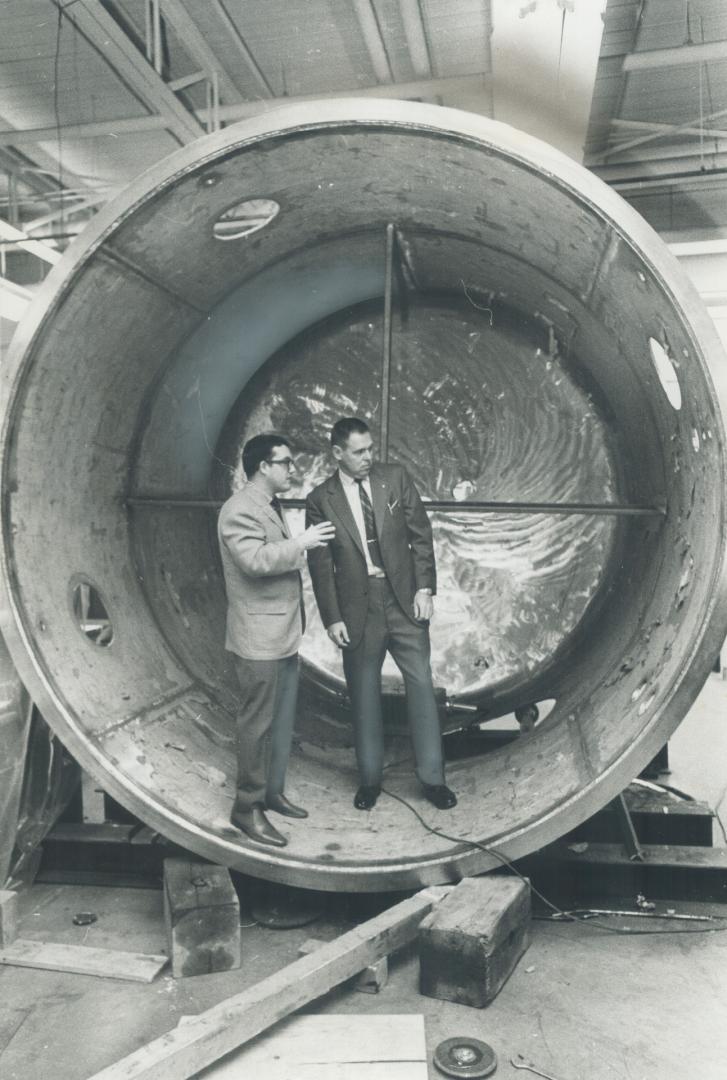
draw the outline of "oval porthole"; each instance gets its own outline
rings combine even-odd
[[[649,344],[653,363],[666,397],[674,409],[679,410],[682,404],[682,398],[680,386],[675,366],[663,345],[651,336]]]
[[[278,203],[270,199],[249,199],[236,204],[224,212],[215,222],[213,228],[213,234],[216,239],[223,241],[234,240],[248,236],[269,224],[278,214],[280,207]]]
[[[73,614],[80,630],[93,644],[102,647],[108,647],[113,641],[113,626],[106,606],[97,589],[89,581],[81,580],[73,587],[72,600]]]

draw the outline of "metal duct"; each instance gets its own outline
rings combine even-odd
[[[224,597],[214,537],[214,501],[226,495],[230,462],[241,437],[267,426],[283,426],[295,437],[304,490],[326,470],[325,431],[332,416],[352,410],[380,419],[381,338],[391,332],[390,454],[409,465],[432,508],[442,583],[434,632],[436,682],[487,717],[544,698],[556,704],[531,733],[496,751],[451,763],[449,775],[461,801],[446,817],[446,831],[518,857],[557,837],[611,800],[661,747],[687,711],[711,667],[726,630],[724,469],[725,359],[711,321],[682,271],[652,230],[604,184],[555,150],[514,130],[470,114],[406,102],[347,100],[287,107],[196,141],[143,176],[97,218],[52,272],[18,332],[5,371],[2,421],[4,636],[22,678],[45,716],[81,763],[120,801],[153,827],[199,854],[265,878],[324,889],[395,889],[451,879],[495,865],[494,856],[427,834],[405,806],[384,797],[371,815],[353,810],[354,764],[346,738],[339,672],[319,633],[305,640],[306,682],[289,788],[312,816],[289,826],[290,846],[270,852],[224,835],[234,785],[234,683],[223,650]],[[420,798],[409,769],[392,764],[386,785],[418,805]],[[387,327],[381,300],[388,277],[398,282]],[[440,826],[443,820],[422,802],[423,817]]]

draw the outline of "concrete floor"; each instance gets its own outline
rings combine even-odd
[[[429,1056],[440,1041],[456,1034],[489,1041],[499,1056],[497,1078],[531,1077],[509,1065],[519,1054],[556,1080],[723,1080],[727,1077],[727,933],[688,933],[694,926],[649,922],[644,928],[677,930],[649,937],[617,935],[585,924],[534,922],[532,944],[496,1000],[482,1011],[421,997],[417,991],[418,965],[413,947],[392,961],[388,985],[376,997],[341,988],[307,1008],[307,1012],[425,1014]],[[0,968],[0,1077],[4,1080],[83,1080],[176,1025],[181,1016],[202,1011],[297,959],[298,945],[311,936],[331,939],[366,915],[367,898],[328,897],[322,917],[312,925],[291,930],[271,930],[255,925],[242,898],[243,966],[239,971],[180,980],[163,975],[150,985],[17,968]],[[154,953],[164,950],[161,894],[156,890],[37,885],[22,896],[20,933],[23,937]],[[723,810],[727,780],[727,682],[714,674],[669,746],[673,772],[668,782]],[[99,921],[86,929],[72,926],[74,912],[95,911]],[[676,910],[727,914],[727,908],[674,903]],[[613,922],[613,926],[633,926],[634,921]],[[432,1065],[429,1076],[440,1076]]]

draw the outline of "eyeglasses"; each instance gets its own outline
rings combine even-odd
[[[268,460],[268,464],[273,465],[281,465],[285,467],[289,470],[293,466],[294,462],[292,457],[288,456],[288,457],[273,459]]]

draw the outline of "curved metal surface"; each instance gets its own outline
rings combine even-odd
[[[441,564],[455,574],[467,547],[461,593],[482,600],[477,632],[500,648],[500,666],[478,684],[494,697],[555,698],[555,708],[531,733],[501,750],[449,767],[460,805],[447,815],[447,832],[520,856],[557,837],[614,797],[670,736],[696,695],[724,638],[726,629],[724,455],[725,360],[713,326],[682,270],[647,225],[599,180],[539,141],[473,115],[402,102],[348,101],[291,106],[200,140],[151,170],[103,212],[52,271],[18,333],[2,377],[3,633],[20,675],[49,723],[110,793],[155,828],[200,854],[269,879],[326,889],[393,889],[452,879],[495,864],[495,857],[427,834],[404,805],[382,796],[374,815],[357,815],[350,804],[355,781],[351,749],[327,734],[324,696],[309,679],[288,786],[312,816],[289,826],[290,846],[270,854],[223,834],[232,795],[234,685],[222,651],[224,600],[209,509],[127,505],[128,496],[198,497],[213,491],[228,434],[271,412],[261,385],[272,353],[280,378],[286,350],[306,331],[320,349],[335,345],[328,318],[377,294],[386,224],[393,221],[406,243],[406,272],[419,314],[394,331],[393,351],[408,336],[403,365],[430,365],[403,380],[414,413],[392,411],[392,449],[409,460],[434,496],[467,480],[469,498],[581,498],[666,507],[665,514],[600,524],[579,518],[584,543],[574,564],[578,533],[539,516],[472,527],[472,514],[438,524]],[[281,207],[273,221],[250,237],[219,243],[213,224],[228,208],[246,199],[272,199]],[[112,644],[100,649],[79,629],[72,591],[81,578],[102,595],[112,626]],[[517,550],[525,578],[560,582],[518,608],[512,567]],[[415,803],[421,800],[408,767],[391,767],[386,787]],[[524,630],[547,602],[535,663],[523,656]],[[411,414],[432,425],[431,458],[406,427]],[[337,393],[359,384],[360,371],[344,357],[337,370]],[[659,375],[651,341],[660,343],[672,367]],[[567,588],[582,560],[580,607]],[[282,416],[302,431],[301,412],[286,401]],[[476,440],[477,417],[485,415],[493,442]],[[313,424],[308,465],[316,458],[322,428]],[[470,645],[468,632],[456,657],[442,663],[444,677]],[[459,413],[466,397],[473,410],[461,425]],[[437,356],[445,382],[433,388]],[[312,352],[306,392],[316,383]]]

